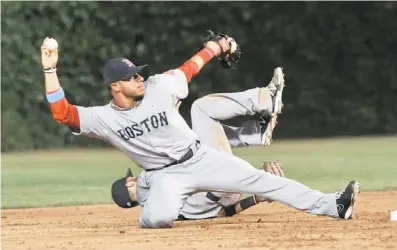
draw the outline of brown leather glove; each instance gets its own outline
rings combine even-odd
[[[209,34],[204,40],[204,47],[206,47],[207,43],[210,42],[214,42],[218,44],[221,49],[221,53],[218,55],[218,59],[223,67],[227,69],[232,68],[234,69],[237,68],[242,52],[241,51],[240,45],[232,38],[224,34],[220,33],[216,34],[210,30],[208,30]],[[224,46],[226,44],[222,44],[222,42],[225,43],[229,43]],[[228,48],[225,51],[224,48]]]
[[[283,168],[281,163],[275,162],[264,162],[263,167],[264,171],[265,171],[272,174],[277,175],[281,177],[283,177],[285,176],[283,172]]]

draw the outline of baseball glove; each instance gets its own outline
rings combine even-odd
[[[235,69],[237,66],[242,53],[241,50],[240,45],[233,39],[230,43],[230,49],[227,51],[223,52],[218,56],[218,60],[219,60],[222,67],[227,69],[231,68]],[[204,40],[204,47],[207,42],[211,41],[215,42],[221,47],[222,47],[219,42],[221,39],[230,37],[226,35],[221,33],[216,34],[210,30],[207,31],[210,33]]]
[[[283,167],[281,163],[273,162],[265,162],[264,161],[263,166],[264,171],[272,174],[277,175],[281,177],[283,177],[285,176],[283,172]]]

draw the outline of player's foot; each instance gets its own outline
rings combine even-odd
[[[272,79],[268,85],[267,88],[271,91],[272,95],[272,97],[276,97],[277,94],[280,94],[280,101],[282,105],[281,98],[284,85],[284,75],[281,67],[278,67],[274,69],[274,73]]]
[[[339,217],[342,219],[346,219],[347,220],[352,219],[355,202],[356,199],[360,191],[360,187],[361,187],[360,183],[356,181],[351,181],[347,186],[346,188],[336,194],[336,200]]]
[[[272,138],[273,131],[277,123],[277,115],[281,113],[283,106],[282,98],[282,94],[284,86],[284,75],[281,67],[277,67],[274,71],[273,77],[271,81],[268,85],[267,88],[271,91],[273,100],[273,110],[272,114],[265,113],[261,116],[259,122],[261,126],[261,131],[262,135],[261,142],[262,140],[262,145],[266,146],[270,145]]]

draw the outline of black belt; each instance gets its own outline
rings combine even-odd
[[[160,170],[169,167],[173,165],[180,164],[190,159],[194,154],[200,146],[200,141],[196,141],[196,146],[198,148],[194,151],[193,152],[192,148],[189,148],[188,152],[180,158],[180,159],[173,162],[162,167],[158,168],[151,169],[147,169],[144,171],[151,171]]]

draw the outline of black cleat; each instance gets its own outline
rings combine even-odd
[[[361,187],[360,183],[356,181],[351,181],[347,186],[346,188],[336,194],[336,200],[338,213],[340,218],[343,219],[347,220],[352,219],[352,217],[354,209],[355,201],[360,191],[360,187]]]

